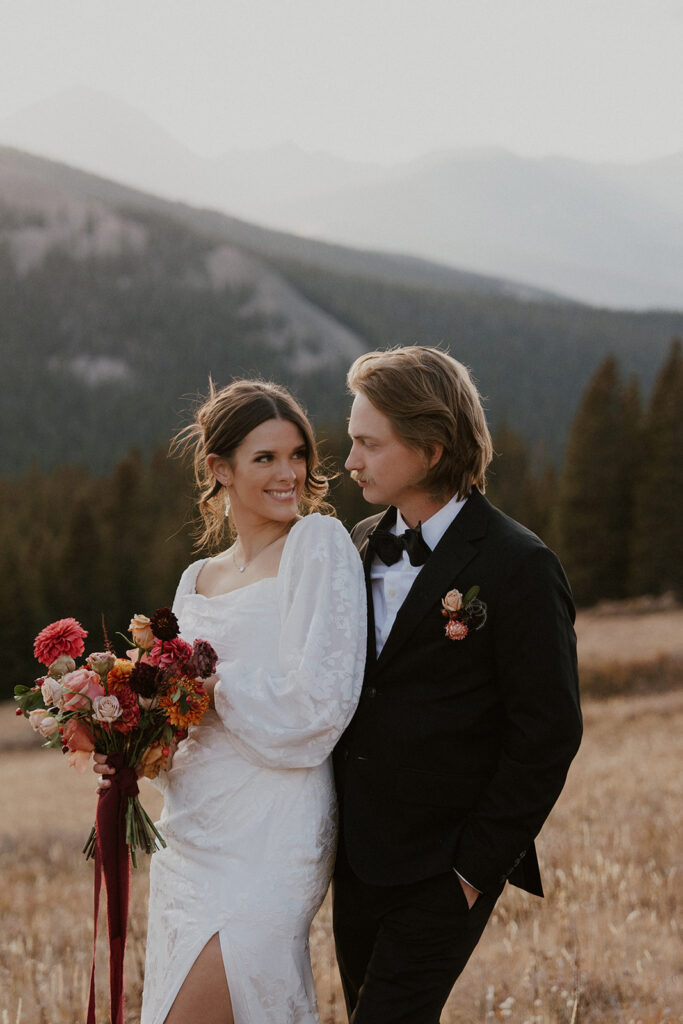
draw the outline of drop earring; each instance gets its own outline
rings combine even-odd
[[[228,518],[230,513],[230,506],[228,494],[226,488],[225,493],[225,517]]]

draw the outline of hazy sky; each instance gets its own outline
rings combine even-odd
[[[89,86],[130,102],[195,150],[205,155],[287,141],[357,159],[397,160],[439,149],[499,144],[526,156],[556,153],[591,159],[639,160],[683,150],[683,0],[193,0],[0,0],[0,120],[33,102],[75,86]]]

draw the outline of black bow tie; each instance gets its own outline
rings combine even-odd
[[[371,549],[386,565],[392,565],[401,559],[403,550],[407,551],[411,565],[416,566],[424,565],[432,551],[422,537],[421,526],[419,522],[416,528],[408,528],[402,535],[396,535],[386,530],[375,529],[368,537],[368,542]]]

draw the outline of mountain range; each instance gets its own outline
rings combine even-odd
[[[164,197],[225,212],[235,217],[298,235],[359,248],[411,255],[599,306],[633,309],[683,309],[683,153],[634,165],[596,164],[559,157],[527,159],[498,148],[437,153],[397,166],[353,162],[283,144],[257,153],[227,149],[220,157],[200,157],[135,108],[91,90],[74,89],[0,121],[0,142],[79,167]]]
[[[419,258],[348,248],[253,225],[210,208],[172,202],[82,170],[0,146],[0,371],[2,378],[0,473],[12,474],[78,460],[103,473],[133,445],[147,451],[164,442],[187,419],[193,395],[205,391],[210,374],[220,384],[236,375],[261,374],[293,386],[322,430],[342,431],[348,404],[344,381],[347,364],[363,350],[397,344],[443,344],[472,369],[485,395],[492,425],[509,424],[532,446],[538,457],[560,458],[580,394],[597,365],[609,351],[617,355],[625,375],[635,374],[648,390],[672,337],[683,335],[683,314],[670,311],[638,313],[597,309],[512,280],[461,271]]]

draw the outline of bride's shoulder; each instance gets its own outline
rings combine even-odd
[[[313,539],[330,540],[334,539],[346,541],[350,539],[347,531],[338,518],[331,515],[325,515],[317,512],[313,512],[301,518],[292,528],[290,532],[292,541],[298,543],[310,543]]]
[[[300,565],[302,560],[317,560],[323,562],[345,562],[358,557],[355,548],[345,527],[335,516],[311,513],[302,518],[292,527],[283,555],[287,563],[296,563]]]
[[[190,563],[184,571],[181,576],[178,584],[176,596],[179,597],[194,592],[197,578],[201,569],[210,559],[206,556]]]

